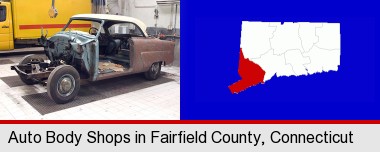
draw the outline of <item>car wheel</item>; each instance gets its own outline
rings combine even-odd
[[[50,98],[59,104],[64,104],[69,102],[73,100],[77,95],[79,91],[80,87],[80,77],[78,72],[74,67],[67,65],[63,65],[56,67],[51,73],[48,78],[47,85],[47,92]]]
[[[19,61],[19,65],[26,64],[32,61],[37,61],[44,62],[43,58],[34,54],[30,54],[25,56]]]
[[[149,70],[145,72],[145,78],[149,80],[155,80],[159,77],[161,70],[161,62],[155,62],[157,63],[153,63],[149,69]]]
[[[25,56],[19,61],[19,65],[26,64],[32,61],[37,61],[44,62],[43,58],[40,57],[33,54],[30,54]],[[37,81],[31,79],[27,79],[26,77],[19,75],[20,79],[26,84],[28,85],[32,85],[38,83]],[[28,73],[31,71],[25,71],[24,72]]]

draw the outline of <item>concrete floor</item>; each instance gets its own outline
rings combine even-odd
[[[66,119],[70,120],[77,119],[125,119],[138,120],[147,119],[152,120],[156,119],[163,120],[173,120],[180,119],[180,68],[175,66],[167,66],[162,67],[162,71],[168,73],[163,76],[172,79],[172,81],[150,87],[100,100],[54,112],[42,115],[21,97],[29,94],[46,92],[46,88],[38,84],[29,86],[26,85],[14,87],[9,87],[5,82],[0,79],[0,119]],[[15,71],[10,70],[10,66],[17,63],[25,55],[6,55],[2,56],[0,53],[0,60],[8,59],[14,62],[13,64],[4,64],[0,65],[0,78],[17,75]]]

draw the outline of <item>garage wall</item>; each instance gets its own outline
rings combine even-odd
[[[159,11],[159,17],[157,21],[157,27],[162,28],[168,28],[170,24],[171,12],[171,6],[169,5],[157,5],[156,0],[107,0],[107,7],[109,11],[110,14],[120,14],[137,18],[141,20],[149,27],[154,27],[155,24],[154,13],[155,8],[157,7]],[[175,13],[175,6],[173,7],[173,11],[172,26],[174,26],[174,22],[175,14],[177,17],[176,28],[179,29],[180,27],[180,5],[178,5],[177,10],[177,14],[176,14]]]

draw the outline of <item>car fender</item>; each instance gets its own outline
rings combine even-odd
[[[163,62],[166,64],[170,64],[173,62],[174,58],[174,49],[175,43],[171,41],[160,40],[155,38],[132,38],[133,43],[133,49],[134,53],[133,58],[133,67],[137,70],[141,71],[145,71],[148,70],[151,65],[156,62]],[[142,66],[141,64],[140,66],[138,62],[142,63]]]

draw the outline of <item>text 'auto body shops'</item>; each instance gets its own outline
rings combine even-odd
[[[189,133],[185,131],[179,131],[175,133],[171,131],[163,133],[159,131],[151,131],[149,135],[141,133],[135,131],[133,135],[129,134],[104,134],[99,131],[88,131],[86,141],[89,143],[111,143],[115,146],[121,143],[198,143],[205,143],[209,142],[214,143],[241,143],[252,144],[256,146],[264,145],[264,141],[263,134],[256,134],[250,131],[243,133],[224,133],[220,131],[213,131],[209,135],[207,131],[197,131]],[[347,133],[332,133],[332,131],[324,131],[323,133],[311,134],[283,134],[278,131],[273,131],[270,135],[271,142],[274,143],[353,143],[353,135],[351,131]],[[60,134],[53,131],[47,131],[45,136],[46,138],[44,142],[42,134],[36,134],[29,132],[26,134],[18,134],[13,131],[9,138],[8,143],[14,142],[15,143],[38,143],[42,142],[51,143],[71,143],[78,146],[82,138],[82,134],[73,132],[66,134]]]

